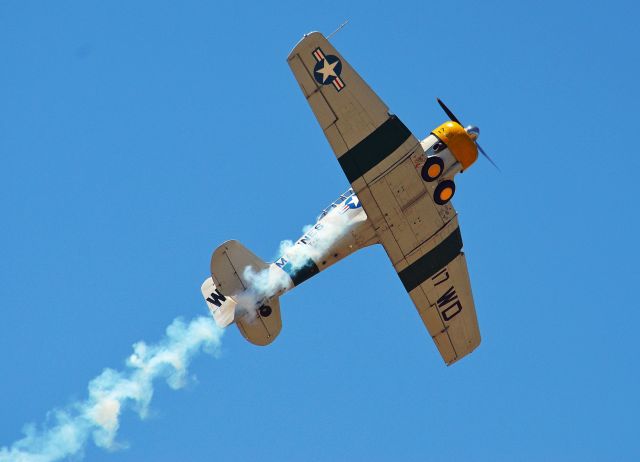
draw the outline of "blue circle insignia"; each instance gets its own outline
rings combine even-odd
[[[334,80],[340,76],[342,69],[342,64],[339,58],[334,55],[326,55],[323,59],[317,62],[314,68],[314,77],[318,83],[325,85],[331,84]]]

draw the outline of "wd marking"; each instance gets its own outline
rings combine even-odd
[[[434,283],[434,287],[436,287],[441,284],[447,281],[450,277],[446,267],[434,275],[431,279]]]
[[[453,286],[451,286],[437,301],[437,305],[444,320],[445,321],[449,321],[462,311],[462,306],[460,302]]]

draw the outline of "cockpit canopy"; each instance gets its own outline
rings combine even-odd
[[[335,208],[346,200],[354,194],[353,189],[349,188],[347,191],[342,194],[332,203],[324,209],[318,217],[317,220],[318,221],[322,220],[331,210]]]

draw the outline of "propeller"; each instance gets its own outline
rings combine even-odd
[[[476,141],[476,144],[479,150],[484,157],[500,172],[501,172],[500,168],[497,165],[491,158]]]
[[[455,122],[464,127],[464,126],[447,106],[445,105],[443,101],[437,98],[437,102],[450,119]],[[478,149],[485,158],[499,171],[501,170],[497,165],[484,150],[477,141],[477,137],[479,134],[479,129],[475,128],[476,136],[474,140]]]
[[[448,107],[438,98],[437,97],[437,101],[441,107],[450,119],[451,120],[459,124],[459,125],[463,125],[462,124]]]

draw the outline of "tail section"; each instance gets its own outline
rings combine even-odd
[[[254,287],[251,277],[269,271],[270,265],[263,261],[237,241],[233,240],[224,243],[214,251],[211,260],[211,269],[212,277],[207,279],[202,286],[202,293],[217,324],[221,327],[225,327],[233,322],[237,324],[242,335],[250,342],[257,345],[266,345],[271,343],[280,332],[282,325],[281,320],[279,298],[275,296],[266,296]]]
[[[248,271],[255,274],[268,269],[269,265],[258,257],[236,240],[231,240],[224,243],[213,252],[211,259],[211,272],[213,280],[218,289],[224,293],[232,295],[236,295],[251,289],[251,282],[247,279]]]
[[[246,313],[236,323],[241,333],[250,343],[261,346],[265,346],[273,342],[280,332],[282,327],[279,298],[275,297],[264,302],[257,310],[252,313]]]

